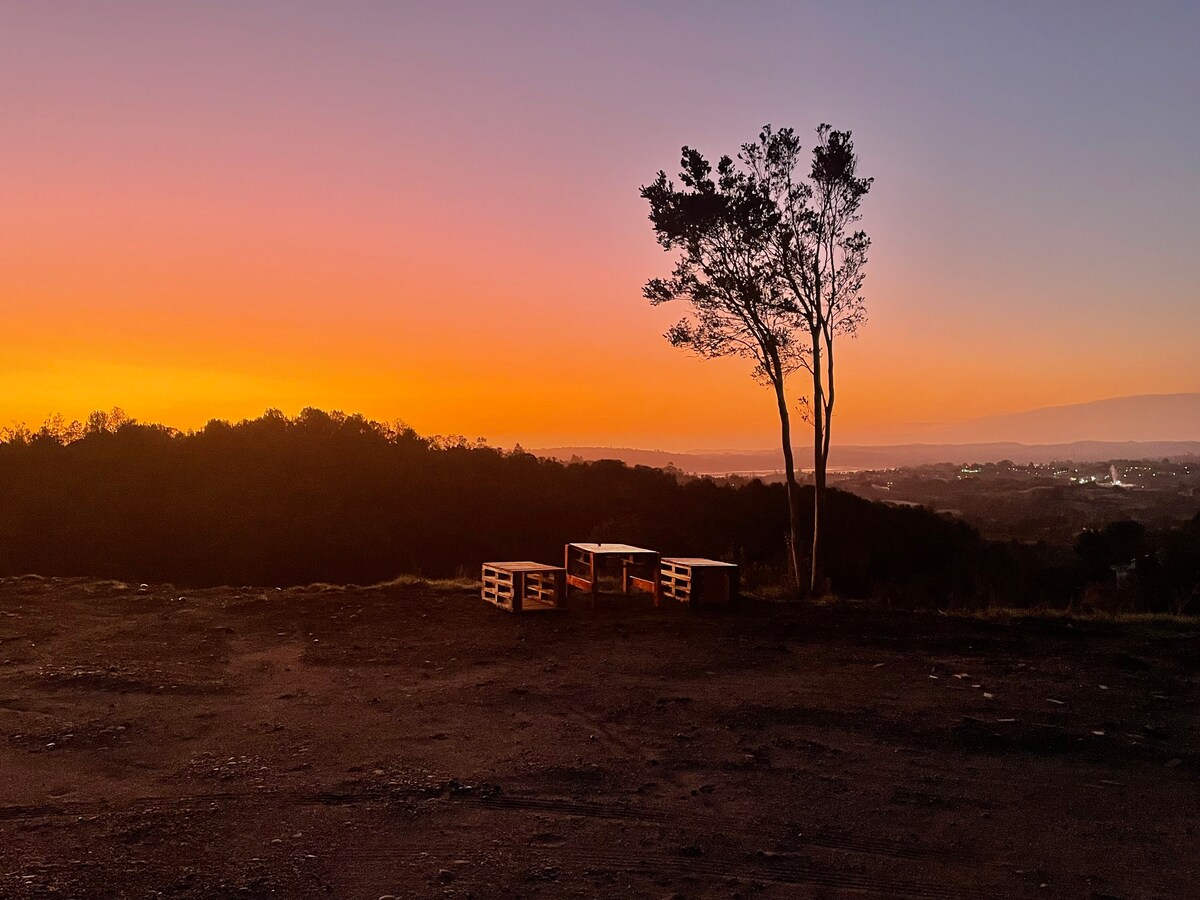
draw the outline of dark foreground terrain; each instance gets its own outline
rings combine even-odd
[[[415,588],[177,591],[167,587],[28,578],[0,581],[0,897],[748,897],[1200,897],[1200,637],[1188,627],[1056,622],[1001,623],[840,607],[750,607],[738,616],[662,611],[620,603],[516,618],[483,605],[471,592]]]

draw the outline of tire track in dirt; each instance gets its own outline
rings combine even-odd
[[[478,795],[472,792],[432,792],[427,788],[381,788],[350,791],[220,792],[185,796],[143,796],[119,802],[85,801],[35,805],[0,807],[0,821],[22,821],[52,818],[163,813],[176,814],[212,810],[223,805],[248,807],[315,806],[352,806],[422,800],[429,802],[439,800],[494,812],[518,814],[529,812],[580,818],[618,820],[660,826],[672,820],[664,811],[614,802],[584,801],[541,795]],[[709,813],[697,813],[689,817],[687,831],[719,832],[751,838],[759,842],[775,841],[905,860],[929,860],[962,865],[978,863],[967,852],[948,852],[922,844],[866,836],[779,828],[746,828],[742,820]]]
[[[468,803],[477,808],[516,812],[533,811],[591,818],[612,819],[653,823],[666,822],[666,816],[656,811],[618,804],[568,800],[548,797],[494,795],[496,796],[475,798],[467,797],[453,799]]]
[[[605,723],[596,715],[589,712],[578,702],[567,700],[561,704],[566,713],[564,720],[580,723],[605,746],[620,758],[642,761],[651,765],[657,760],[659,753],[651,750],[642,744],[627,740],[617,735],[612,727]],[[679,777],[676,767],[663,766],[656,769],[656,776],[677,789],[686,792],[692,787]]]
[[[522,859],[533,864],[584,870],[617,871],[650,876],[702,877],[722,880],[731,879],[824,887],[845,891],[922,900],[975,900],[996,894],[925,879],[912,879],[838,869],[792,855],[727,858],[694,856],[677,853],[625,849],[611,852],[566,845],[555,847],[521,846]],[[456,847],[440,841],[394,848],[349,849],[344,856],[357,865],[393,865],[401,861],[424,862],[450,855],[486,866],[496,850],[483,851],[476,845]]]
[[[739,819],[699,812],[690,816],[688,822],[697,830],[735,834],[760,840],[778,840],[803,845],[904,859],[919,860],[925,859],[964,864],[977,864],[976,860],[969,854],[962,852],[951,853],[917,843],[855,835],[774,828],[746,828]],[[452,798],[479,808],[518,811],[530,810],[586,817],[622,819],[658,824],[671,821],[665,813],[649,809],[612,804],[564,800],[531,796],[501,795],[474,797],[468,795]]]
[[[118,802],[102,801],[72,801],[63,803],[0,807],[0,821],[20,821],[49,818],[171,812],[182,813],[227,804],[253,807],[290,805],[297,806],[352,806],[410,800],[435,800],[440,794],[427,789],[379,788],[352,791],[220,792],[192,795],[139,796]],[[575,801],[552,797],[528,796],[497,796],[490,798],[460,798],[451,793],[450,800],[467,799],[478,807],[500,811],[542,811],[580,817],[656,822],[666,818],[660,813],[619,804]]]
[[[809,846],[910,860],[929,859],[970,864],[977,862],[972,855],[961,851],[951,854],[912,843],[862,836],[821,833],[787,832],[780,829],[745,829],[738,820],[718,815],[699,813],[689,817],[692,824],[701,824],[707,830],[717,830],[760,839],[775,838]],[[640,819],[647,822],[667,821],[664,814],[629,808],[613,808],[611,804],[600,804],[503,795],[476,798],[466,795],[460,799],[481,807],[542,810],[567,814],[597,817]],[[649,761],[657,756],[645,748],[616,736],[611,728],[589,713],[576,701],[564,704],[571,718],[581,722],[602,738],[604,743],[627,757],[639,757]],[[687,790],[688,786],[667,766],[658,769],[659,776],[677,788]]]
[[[758,880],[789,884],[802,884],[900,897],[936,900],[980,897],[985,895],[933,881],[897,878],[832,868],[793,856],[723,861],[664,853],[634,852],[615,860],[602,854],[585,852],[564,854],[573,862],[599,864],[601,860],[608,860],[608,865],[643,873],[670,871],[683,875],[689,874],[704,875],[715,878],[737,878],[741,880]]]

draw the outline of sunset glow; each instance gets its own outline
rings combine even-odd
[[[1097,17],[1065,5],[1036,16],[995,6],[862,4],[836,15],[781,4],[624,7],[610,16],[555,4],[499,6],[360,4],[353,14],[333,3],[212,4],[6,2],[0,27],[0,121],[5,175],[0,185],[0,424],[119,405],[138,418],[184,427],[312,405],[407,421],[421,432],[482,435],[499,444],[607,444],[672,447],[769,447],[777,430],[771,401],[738,361],[702,362],[669,348],[660,334],[683,310],[649,308],[640,286],[670,264],[653,239],[637,189],[663,167],[673,174],[683,142],[715,155],[732,150],[768,120],[807,133],[821,120],[853,130],[863,172],[876,178],[863,223],[875,241],[866,285],[870,323],[841,353],[838,424],[842,440],[885,441],[908,426],[1130,394],[1200,391],[1200,259],[1194,251],[1200,224],[1195,8],[1161,6],[1152,18],[1118,6]]]

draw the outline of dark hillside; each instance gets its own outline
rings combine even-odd
[[[608,460],[568,463],[501,451],[459,438],[424,438],[406,427],[381,425],[358,416],[309,409],[292,419],[276,411],[234,425],[216,420],[197,432],[182,433],[97,415],[84,427],[53,423],[39,432],[13,431],[0,441],[0,575],[31,573],[172,582],[180,585],[370,583],[407,573],[434,577],[477,573],[481,561],[528,558],[556,562],[569,540],[619,541],[651,547],[668,554],[711,556],[741,563],[748,588],[785,582],[786,506],[782,486],[752,482],[736,486],[708,479],[678,479],[666,471]],[[920,507],[888,505],[834,490],[829,508],[830,576],[835,592],[848,597],[877,597],[899,607],[951,607],[1065,605],[1082,596],[1092,605],[1123,610],[1185,611],[1195,606],[1199,521],[1169,532],[1138,532],[1137,542],[1096,540],[1085,534],[1075,555],[1038,546],[986,541],[964,523]]]
[[[755,571],[777,574],[784,562],[785,504],[781,486],[755,482],[737,488],[702,479],[683,484],[661,470],[609,461],[567,464],[454,440],[432,439],[353,416],[309,410],[292,419],[275,412],[234,425],[214,421],[194,434],[125,422],[114,428],[100,424],[68,437],[52,432],[10,436],[0,448],[0,572],[83,575],[199,585],[250,583],[276,585],[321,581],[370,582],[406,572],[437,576],[473,571],[483,560],[511,558],[558,559],[566,540],[608,540],[647,545],[668,553],[714,556],[738,561]],[[980,576],[996,552],[966,526],[920,509],[895,508],[836,492],[831,509],[833,587],[846,594],[867,595],[881,587],[918,587],[963,600],[978,592]]]

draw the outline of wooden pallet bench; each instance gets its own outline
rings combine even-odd
[[[660,566],[661,595],[696,608],[714,608],[730,606],[736,601],[738,590],[738,566],[706,558],[662,558]]]
[[[591,543],[577,542],[567,544],[564,549],[564,564],[568,589],[574,587],[590,592],[594,605],[599,577],[605,569],[620,569],[622,592],[627,595],[634,589],[651,593],[657,606],[660,596],[658,572],[660,554],[656,551],[617,543]]]
[[[528,561],[485,562],[482,567],[481,599],[514,613],[560,609],[566,595],[565,568]]]

